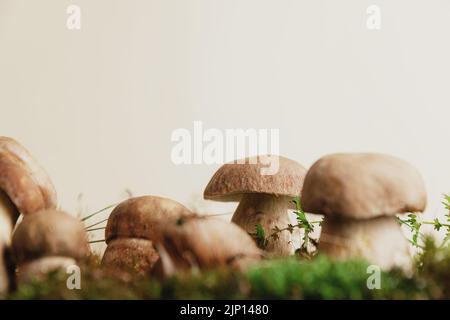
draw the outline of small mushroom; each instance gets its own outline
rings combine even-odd
[[[237,270],[242,270],[261,259],[262,255],[262,251],[258,248],[253,240],[249,235],[236,225],[220,219],[203,216],[203,217],[193,215],[181,218],[177,221],[164,224],[161,232],[161,236],[156,244],[161,257],[156,268],[158,268],[159,275],[166,276],[170,276],[177,272],[183,272],[195,269],[205,270],[220,267],[230,267]]]
[[[56,193],[54,187],[45,171],[39,166],[26,149],[13,139],[6,137],[0,137],[0,295],[5,294],[8,290],[11,281],[11,269],[12,271],[10,251],[11,235],[20,213],[26,214],[31,214],[43,209],[56,208]]]
[[[404,268],[406,270],[410,269],[411,260],[408,242],[404,236],[400,226],[395,218],[396,214],[412,212],[422,212],[426,206],[426,190],[421,176],[416,169],[404,161],[388,155],[367,153],[369,154],[335,154],[326,156],[317,161],[308,172],[306,176],[302,194],[302,201],[303,209],[308,212],[325,215],[318,251],[339,259],[347,259],[353,257],[362,257],[384,269],[389,269],[395,266]]]
[[[257,224],[261,225],[267,234],[271,234],[275,227],[286,228],[291,222],[289,210],[296,209],[292,201],[301,192],[306,171],[304,167],[298,163],[285,157],[277,156],[279,163],[278,171],[271,175],[262,175],[261,171],[265,165],[255,157],[238,160],[225,164],[217,170],[206,187],[204,193],[204,199],[227,202],[232,201],[239,201],[239,204],[231,220],[249,233],[254,233]],[[270,240],[265,250],[278,255],[289,255],[295,253],[295,244],[300,244],[300,234],[283,231],[277,240]]]
[[[64,268],[81,260],[87,256],[89,252],[89,247],[86,234],[83,223],[78,219],[69,215],[64,212],[50,209],[41,211],[39,213],[25,216],[23,220],[17,227],[13,234],[12,244],[14,256],[18,266],[18,278],[19,282],[37,278],[50,271]]]
[[[154,247],[153,243],[158,237],[161,224],[167,221],[192,214],[188,209],[176,201],[156,196],[143,196],[126,200],[117,206],[112,212],[108,220],[105,232],[105,238],[108,245],[102,259],[102,264],[124,270],[132,270],[140,274],[146,274],[151,270],[158,258],[158,254]]]

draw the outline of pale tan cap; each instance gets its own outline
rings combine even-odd
[[[23,220],[18,226],[13,235],[12,245],[17,264],[20,264],[38,258],[49,256],[60,256],[80,259],[86,256],[89,252],[89,248],[86,231],[82,222],[78,219],[64,212],[50,209],[25,216]]]
[[[213,176],[204,190],[204,199],[213,200],[226,202],[231,201],[240,201],[242,194],[251,193],[261,193],[279,196],[288,196],[295,197],[300,195],[306,173],[306,169],[301,165],[295,161],[281,156],[270,156],[276,157],[279,165],[277,173],[272,175],[262,175],[261,170],[267,167],[267,164],[259,161],[257,157],[253,157],[242,159],[222,165]]]
[[[55,209],[57,205],[56,191],[49,177],[42,167],[36,162],[26,149],[17,142],[11,138],[5,137],[0,137],[0,189],[5,192],[20,212],[24,214],[28,214],[36,212],[43,209]]]
[[[304,210],[311,213],[321,214],[332,217],[342,217],[356,219],[367,219],[379,216],[387,216],[410,212],[421,212],[425,210],[427,199],[426,189],[422,177],[416,169],[405,161],[388,155],[369,153],[359,154],[336,154],[328,155],[320,159],[311,167],[306,176],[302,193],[302,205]]]

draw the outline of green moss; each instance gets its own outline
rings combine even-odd
[[[367,271],[368,264],[361,260],[355,260],[340,262],[333,261],[323,256],[318,256],[311,261],[303,260],[294,257],[267,261],[253,267],[243,274],[224,269],[181,275],[162,281],[148,277],[135,277],[125,273],[112,273],[101,268],[97,259],[91,259],[82,268],[81,290],[69,290],[66,286],[67,275],[63,272],[48,274],[45,279],[34,281],[26,285],[22,285],[8,298],[15,299],[437,299],[450,298],[450,250],[446,248],[438,248],[428,239],[424,253],[419,256],[417,263],[418,269],[414,276],[408,277],[398,270],[381,273],[381,289],[368,289],[367,280],[370,275]]]

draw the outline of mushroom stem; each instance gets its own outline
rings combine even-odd
[[[58,256],[46,256],[25,263],[19,266],[18,275],[18,283],[27,283],[33,280],[38,279],[42,279],[48,273],[54,271],[61,270],[66,271],[67,267],[74,265],[76,265],[76,260],[72,258],[68,257]]]
[[[152,268],[158,259],[158,254],[153,245],[152,241],[146,239],[130,238],[116,238],[109,242],[102,259],[102,265],[113,267],[126,271],[133,271],[141,275],[148,273]]]
[[[16,222],[19,216],[19,213],[17,209],[6,194],[0,189],[0,241],[7,246],[9,246],[11,242],[11,235],[14,228]]]
[[[271,235],[275,227],[282,229],[287,227],[291,222],[289,210],[291,209],[291,198],[284,196],[277,197],[272,195],[266,194],[249,193],[243,195],[241,200],[231,220],[249,233],[254,233],[256,229],[256,225],[259,224],[264,228],[267,237]],[[300,235],[297,231],[291,234],[288,230],[280,232],[278,240],[270,239],[266,248],[267,251],[281,255],[292,255],[295,251],[295,244],[300,243]]]
[[[12,279],[11,252],[10,248],[11,242],[11,235],[18,217],[19,213],[14,205],[9,198],[4,192],[0,190],[0,296],[4,295],[8,290]]]
[[[411,270],[411,256],[408,242],[403,233],[401,227],[395,219],[395,217],[389,216],[382,216],[375,218],[362,220],[340,219],[327,218],[324,222],[322,228],[319,246],[319,252],[340,260],[344,260],[356,257],[362,257],[383,269],[390,269],[393,267],[400,267],[406,270]]]

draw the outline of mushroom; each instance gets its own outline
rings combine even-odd
[[[194,269],[198,269],[202,270],[220,267],[230,267],[237,270],[242,270],[261,259],[262,252],[256,245],[252,238],[240,228],[234,224],[220,219],[203,216],[192,215],[181,218],[174,222],[165,223],[161,231],[161,235],[156,244],[161,257],[155,269],[161,275],[166,277],[172,275],[177,272],[184,272]]]
[[[326,156],[317,161],[307,173],[302,193],[302,203],[304,211],[325,215],[318,251],[339,259],[347,259],[353,257],[362,257],[384,269],[389,269],[393,267],[401,267],[406,270],[410,269],[411,260],[408,242],[402,232],[401,227],[395,218],[396,214],[412,212],[422,212],[426,206],[426,190],[421,176],[418,171],[405,161],[387,155],[367,153],[368,154],[335,154]]]
[[[82,222],[78,219],[64,212],[51,209],[34,214],[25,216],[23,220],[17,227],[13,234],[12,244],[14,256],[18,266],[18,276],[19,282],[41,277],[45,273],[63,268],[76,263],[87,256],[89,252],[89,248],[86,231]]]
[[[4,137],[0,137],[0,295],[7,293],[11,280],[11,268],[12,270],[10,253],[11,235],[20,213],[26,214],[31,214],[43,209],[56,208],[56,193],[54,187],[45,171],[40,167],[25,148],[12,138]]]
[[[306,169],[297,162],[281,156],[276,156],[279,163],[278,171],[271,175],[262,175],[261,170],[265,168],[263,163],[255,157],[246,158],[225,164],[217,170],[206,187],[204,193],[204,199],[227,202],[232,201],[239,201],[239,204],[231,220],[249,233],[254,233],[257,224],[261,225],[269,235],[275,227],[286,228],[291,222],[289,210],[295,208],[292,199],[299,195],[302,189]],[[300,234],[283,231],[277,240],[270,240],[265,250],[278,255],[289,255],[295,252],[295,243],[300,244]]]
[[[176,201],[156,196],[143,196],[129,199],[118,205],[112,212],[108,220],[105,232],[105,238],[108,245],[102,259],[102,264],[124,270],[132,270],[140,274],[145,274],[150,271],[157,260],[158,256],[153,244],[159,234],[159,230],[162,223],[174,219],[192,214],[188,209]]]

